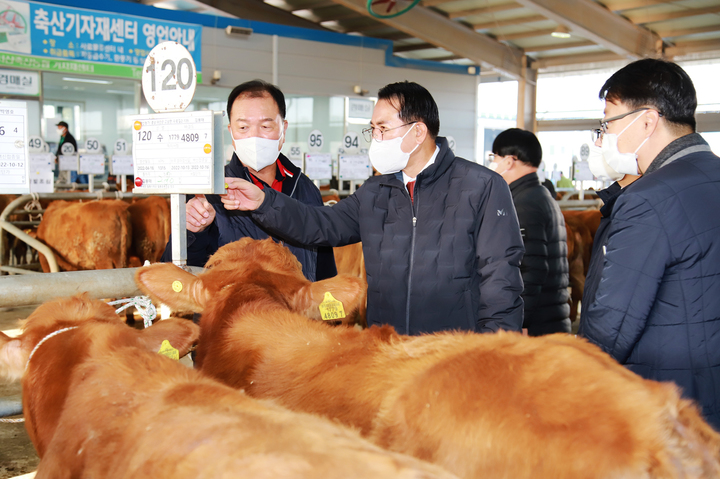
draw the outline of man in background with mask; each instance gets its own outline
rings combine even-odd
[[[499,175],[479,165],[454,156],[445,138],[439,137],[439,114],[435,101],[426,89],[416,83],[402,82],[388,85],[380,89],[369,129],[363,131],[372,142],[369,153],[373,166],[381,175],[371,177],[352,195],[331,207],[313,208],[267,189],[261,190],[251,183],[237,179],[228,179],[228,193],[223,199],[226,208],[252,211],[253,218],[281,237],[311,245],[341,246],[362,241],[368,284],[367,325],[390,324],[401,334],[419,334],[445,330],[496,331],[500,329],[520,331],[523,319],[522,284],[519,268],[523,247],[516,215],[508,187]]]
[[[286,105],[283,93],[275,86],[260,80],[252,80],[237,86],[228,97],[227,110],[229,121],[228,129],[232,138],[234,153],[230,162],[225,168],[225,176],[235,178],[243,178],[263,190],[272,190],[281,195],[291,197],[305,204],[321,207],[322,199],[319,190],[307,177],[280,152],[283,144],[288,123],[285,119]],[[250,213],[226,210],[217,195],[196,195],[186,203],[186,216],[188,265],[204,266],[208,258],[224,245],[244,237],[264,239],[272,235],[252,218]],[[284,243],[301,263],[304,275],[312,282],[337,275],[332,249],[327,247],[307,247],[291,242]],[[170,239],[163,256],[162,261],[171,261],[172,248]]]
[[[524,327],[531,337],[562,332],[569,333],[571,329],[568,285],[569,281],[568,253],[564,218],[557,202],[539,180],[538,171],[542,157],[542,148],[536,136],[530,131],[514,128],[501,132],[495,139],[492,146],[493,159],[489,167],[500,174],[509,186],[521,229],[525,252],[520,268],[524,285],[522,296],[524,303]]]
[[[682,388],[684,395],[698,402],[706,419],[715,429],[720,429],[720,276],[720,215],[716,213],[720,203],[720,160],[695,130],[696,93],[690,77],[678,65],[661,60],[645,59],[630,64],[614,74],[601,89],[600,97],[606,101],[600,140],[603,160],[619,174],[641,174],[641,178],[625,188],[616,201],[612,212],[602,272],[594,299],[582,316],[581,333],[640,376],[659,381],[673,381]]]
[[[64,121],[61,121],[56,124],[59,136],[60,137],[56,153],[56,163],[58,162],[61,155],[61,149],[64,144],[69,144],[73,145],[76,154],[78,151],[77,142],[73,135],[69,131],[69,127],[68,123]],[[73,182],[81,182],[83,181],[78,181],[77,171],[61,171],[59,174],[59,180],[68,183]],[[81,175],[85,180],[84,182],[87,183],[87,175]]]

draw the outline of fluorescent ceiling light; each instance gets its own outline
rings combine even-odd
[[[75,82],[88,83],[101,84],[108,85],[114,83],[111,81],[104,80],[90,79],[82,78],[66,77],[61,78],[65,81]]]
[[[114,90],[106,90],[107,93],[125,95],[134,95],[134,92],[130,91]]]
[[[568,28],[562,25],[559,25],[556,29],[556,30],[551,33],[551,37],[552,36],[556,38],[560,38],[564,39],[572,37]]]

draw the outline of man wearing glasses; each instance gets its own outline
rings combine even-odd
[[[607,103],[598,141],[603,161],[618,174],[641,174],[641,178],[626,188],[616,201],[611,216],[602,272],[594,299],[581,318],[580,334],[597,344],[631,370],[648,379],[673,381],[681,387],[685,396],[697,400],[708,423],[720,429],[720,258],[720,215],[716,212],[720,204],[720,161],[695,129],[696,94],[691,79],[678,65],[661,60],[645,59],[633,63],[616,72],[601,89],[600,96]]]
[[[369,153],[372,164],[382,174],[368,179],[354,194],[331,207],[310,207],[269,190],[261,191],[248,182],[237,179],[227,179],[228,193],[223,199],[226,209],[252,210],[254,219],[280,236],[302,244],[340,246],[362,241],[367,273],[368,291],[367,324],[389,324],[402,334],[417,334],[458,329],[490,333],[499,329],[520,331],[523,320],[522,283],[519,266],[524,251],[517,218],[508,186],[500,176],[479,165],[454,156],[445,138],[439,137],[439,113],[434,100],[426,89],[416,83],[404,82],[388,85],[379,91],[370,127],[364,132],[372,141]]]

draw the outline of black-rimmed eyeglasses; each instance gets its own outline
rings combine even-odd
[[[382,142],[384,133],[406,126],[411,125],[417,123],[417,121],[413,121],[396,127],[390,128],[374,127],[370,127],[362,130],[362,134],[367,142],[371,142],[373,138],[374,139],[379,142]]]
[[[632,114],[647,110],[651,110],[654,108],[646,107],[636,109],[604,120],[600,120],[600,128],[598,129],[592,130],[592,138],[594,142],[601,138],[608,130],[608,123],[619,120],[624,118]],[[662,112],[658,112],[659,115],[662,116]]]

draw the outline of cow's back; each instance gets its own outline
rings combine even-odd
[[[68,271],[102,269],[123,268],[128,266],[128,252],[132,237],[132,230],[127,203],[119,200],[107,200],[78,203],[59,200],[52,202],[48,207],[38,228],[37,236],[55,252],[60,269]],[[41,261],[44,271],[49,271],[47,264],[41,254]]]

